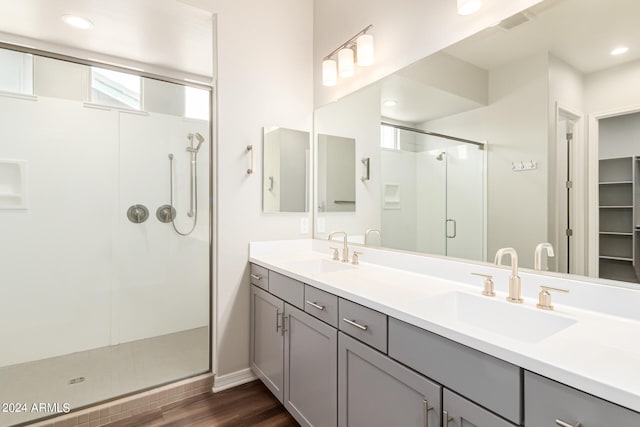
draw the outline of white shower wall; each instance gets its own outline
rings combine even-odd
[[[0,210],[0,270],[3,296],[0,300],[0,339],[4,343],[0,358],[0,367],[209,325],[209,218],[208,214],[209,126],[207,122],[154,113],[145,115],[86,107],[81,102],[42,97],[34,100],[0,96],[0,158],[26,159],[28,167],[27,189],[29,202],[27,210]],[[158,206],[169,202],[169,151],[176,155],[179,226],[187,228],[185,206],[188,202],[188,166],[186,134],[190,132],[199,132],[207,138],[199,155],[199,225],[190,237],[179,237],[168,224],[161,224],[154,215]],[[133,204],[145,204],[151,213],[144,224],[132,224],[126,217],[126,209]]]

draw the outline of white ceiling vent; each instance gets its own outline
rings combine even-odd
[[[512,16],[501,21],[497,26],[502,29],[507,31],[519,26],[534,19],[535,15],[529,11],[525,11],[516,14]]]

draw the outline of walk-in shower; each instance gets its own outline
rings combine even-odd
[[[18,52],[5,56],[0,48],[0,83],[5,75],[30,74],[38,84],[21,93],[0,92],[0,165],[16,165],[6,173],[0,169],[0,195],[11,196],[6,189],[19,191],[20,203],[0,203],[0,362],[0,402],[23,402],[29,407],[38,402],[68,403],[71,410],[210,371],[210,303],[211,217],[210,198],[211,156],[210,91],[205,87],[192,87],[129,74],[119,80],[110,73],[100,73],[91,66]],[[0,413],[0,426],[10,426],[57,414],[48,412]],[[189,231],[189,238],[180,237],[165,220],[171,217],[178,229]],[[167,153],[176,153],[169,189]],[[200,105],[189,96],[196,90]],[[199,118],[187,113],[200,110]]]
[[[197,225],[198,215],[198,191],[197,168],[197,157],[200,149],[204,141],[204,137],[200,133],[197,132],[186,135],[190,145],[185,150],[190,153],[189,196],[189,209],[187,213],[187,217],[194,218],[190,230],[185,232],[179,230],[175,223],[174,190],[174,154],[170,153],[168,156],[170,163],[170,211],[171,223],[175,232],[182,236],[187,236],[191,234]],[[194,137],[198,144],[194,148]]]

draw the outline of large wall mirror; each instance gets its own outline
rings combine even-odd
[[[640,3],[632,0],[546,0],[534,6],[352,94],[315,111],[316,134],[350,135],[358,141],[355,165],[361,157],[370,158],[371,179],[365,183],[356,178],[355,212],[329,217],[316,205],[316,238],[325,238],[330,231],[345,230],[355,243],[489,262],[500,247],[515,247],[522,267],[534,268],[534,250],[539,243],[551,242],[556,256],[543,259],[542,270],[623,281],[637,284],[640,276],[640,106],[640,25]],[[629,51],[616,55],[613,49],[625,46]]]

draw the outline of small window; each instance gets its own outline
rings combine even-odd
[[[210,116],[209,108],[210,104],[209,96],[210,91],[187,86],[185,88],[185,117],[204,120],[209,120]]]
[[[399,150],[399,146],[398,131],[397,129],[391,126],[381,125],[381,148],[389,149],[394,150]]]
[[[91,67],[91,102],[98,104],[121,108],[141,110],[141,77],[134,75],[96,67]]]
[[[0,91],[24,94],[33,94],[33,55],[0,48]]]

